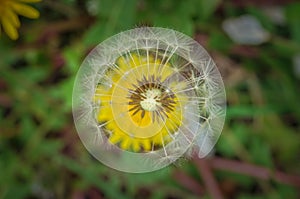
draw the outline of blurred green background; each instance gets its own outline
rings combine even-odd
[[[295,1],[273,0],[264,1],[180,0],[176,1],[168,0],[65,0],[57,1],[46,0],[33,5],[42,14],[38,20],[21,19],[20,38],[16,41],[12,41],[2,33],[0,40],[0,199],[41,198],[45,199],[60,198],[89,199],[99,198],[118,199],[142,198],[161,199],[202,198],[275,199],[286,198],[290,199],[299,198],[300,178],[300,51],[300,4]],[[226,123],[212,156],[206,160],[183,160],[162,170],[144,174],[127,174],[108,168],[93,158],[83,146],[74,128],[71,109],[73,81],[81,63],[90,50],[103,40],[121,31],[141,26],[157,26],[175,29],[192,37],[205,47],[216,62],[225,82],[228,104]],[[225,19],[237,17],[246,14],[252,15],[270,35],[267,41],[259,45],[243,45],[235,43],[222,28],[222,24]],[[273,8],[273,16],[268,10]]]

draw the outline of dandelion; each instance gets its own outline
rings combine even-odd
[[[34,19],[39,17],[39,12],[35,9],[25,4],[26,3],[32,3],[39,2],[42,0],[0,0],[0,23],[4,31],[12,40],[16,40],[19,36],[17,30],[20,26],[20,22],[18,16],[19,15],[25,16],[25,17],[29,18]],[[0,28],[0,34],[1,32],[1,26]]]
[[[221,132],[225,117],[225,93],[222,79],[214,63],[207,53],[197,42],[183,34],[170,29],[144,27],[123,32],[108,39],[96,47],[85,59],[77,75],[73,93],[73,114],[77,130],[81,139],[89,151],[99,160],[108,166],[121,171],[138,173],[152,171],[165,167],[181,157],[190,153],[198,153],[199,157],[204,157],[212,150]]]

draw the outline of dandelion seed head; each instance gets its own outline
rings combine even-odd
[[[78,133],[83,143],[92,155],[106,165],[118,170],[136,173],[153,171],[164,167],[174,162],[191,151],[198,153],[199,157],[203,157],[211,151],[217,140],[222,130],[225,117],[225,93],[222,79],[214,63],[205,50],[197,42],[183,34],[170,29],[142,27],[122,32],[109,38],[101,43],[87,56],[78,72],[73,91],[73,116]]]

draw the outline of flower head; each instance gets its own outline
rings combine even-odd
[[[197,152],[200,157],[207,155],[216,142],[221,132],[225,116],[225,94],[222,79],[215,65],[204,49],[196,42],[190,38],[176,31],[160,28],[137,28],[116,35],[97,46],[88,56],[83,63],[77,76],[73,94],[73,113],[77,130],[83,142],[87,148],[94,156],[105,164],[116,169],[129,172],[147,172],[161,168],[175,161],[188,151]]]
[[[102,82],[99,82],[95,92],[95,102],[100,102],[100,108],[97,114],[97,119],[99,123],[104,123],[106,128],[107,133],[109,140],[112,144],[118,144],[122,149],[136,152],[149,151],[163,146],[172,140],[176,131],[181,124],[182,110],[182,105],[185,103],[184,98],[180,93],[174,93],[176,84],[169,84],[170,78],[172,78],[173,70],[169,63],[162,64],[160,58],[155,59],[151,53],[147,59],[147,55],[138,55],[130,52],[117,59],[117,68],[106,73]]]
[[[16,40],[19,36],[17,30],[20,26],[20,22],[18,16],[19,15],[21,15],[28,18],[34,19],[39,17],[39,12],[35,9],[25,4],[26,3],[30,3],[39,2],[42,0],[0,0],[0,23],[4,31],[12,40]],[[1,26],[0,28],[0,34],[1,32]]]

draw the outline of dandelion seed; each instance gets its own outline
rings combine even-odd
[[[225,117],[225,95],[224,86],[220,75],[214,63],[204,49],[195,41],[181,33],[169,29],[143,27],[123,32],[110,38],[99,45],[90,53],[81,66],[76,79],[73,95],[73,114],[77,130],[87,149],[99,160],[106,165],[118,170],[137,173],[153,171],[164,167],[172,163],[192,149],[201,157],[205,156],[211,151],[221,132]],[[81,112],[86,108],[86,114]],[[90,107],[85,103],[90,102]]]

